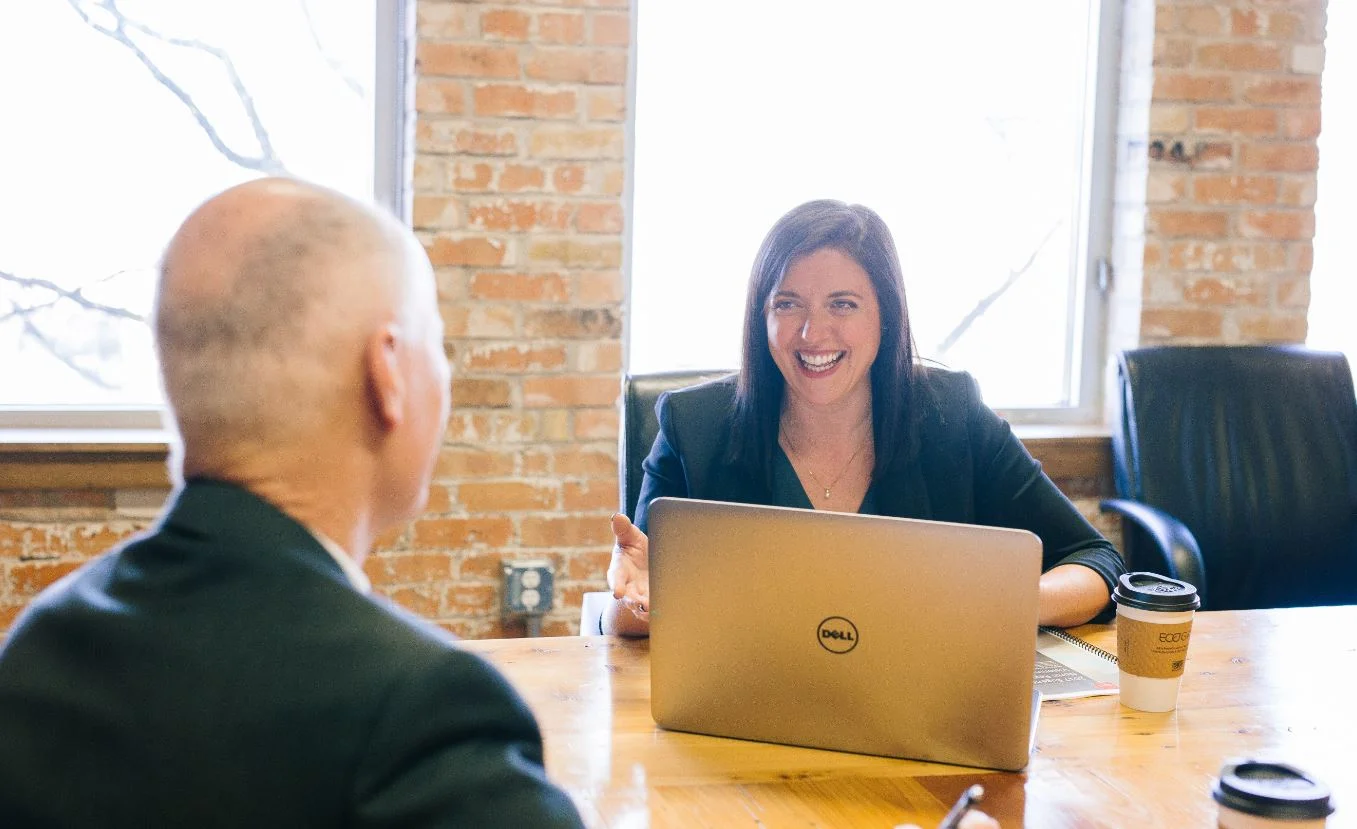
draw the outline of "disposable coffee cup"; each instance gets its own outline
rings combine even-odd
[[[1117,649],[1120,678],[1120,700],[1122,704],[1141,711],[1160,712],[1173,710],[1176,706],[1179,686],[1184,669],[1194,614],[1200,603],[1196,588],[1189,583],[1146,572],[1133,572],[1121,576],[1112,596],[1117,605]]]
[[[1310,775],[1290,765],[1247,759],[1226,762],[1213,788],[1212,795],[1219,805],[1218,829],[1321,829],[1334,809],[1328,787]]]

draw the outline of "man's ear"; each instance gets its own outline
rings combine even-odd
[[[369,339],[365,348],[364,361],[375,416],[382,428],[388,431],[402,424],[405,418],[407,391],[399,363],[397,335],[394,326],[388,324],[380,327]]]

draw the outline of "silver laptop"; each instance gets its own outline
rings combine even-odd
[[[1007,770],[1026,766],[1035,734],[1038,699],[1033,690],[1033,636],[1037,627],[1041,542],[1030,532],[946,523],[661,497],[650,505],[651,679],[652,716],[661,727],[703,734]]]

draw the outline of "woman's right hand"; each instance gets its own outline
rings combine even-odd
[[[648,537],[623,514],[619,513],[612,516],[611,525],[615,538],[615,545],[607,575],[608,584],[617,599],[641,620],[649,620],[648,558]]]

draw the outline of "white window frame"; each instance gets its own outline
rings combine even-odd
[[[415,35],[414,0],[375,0],[374,145],[374,199],[408,225],[411,219],[414,111],[413,100],[413,70]],[[121,432],[163,436],[168,427],[164,405],[120,406],[58,406],[42,408],[0,405],[0,442],[6,442],[6,435],[27,437],[40,430],[43,441],[62,440],[64,432],[72,441],[83,442],[94,432]]]
[[[1111,259],[1117,124],[1121,53],[1121,3],[1117,0],[1089,0],[1091,6],[1089,42],[1096,44],[1096,59],[1090,62],[1086,79],[1086,111],[1085,147],[1079,192],[1071,195],[1079,202],[1075,215],[1082,221],[1079,248],[1070,262],[1079,283],[1070,304],[1082,307],[1082,329],[1074,333],[1069,382],[1077,403],[1068,407],[1004,408],[998,412],[1015,425],[1101,426],[1104,422],[1104,367],[1107,357],[1107,310],[1112,278]],[[638,19],[648,3],[668,0],[633,0],[628,64],[625,176],[623,202],[625,234],[622,264],[629,310],[635,276],[632,266],[634,217],[636,78],[638,50],[645,47],[638,39]],[[631,313],[623,313],[623,371],[630,373]]]

